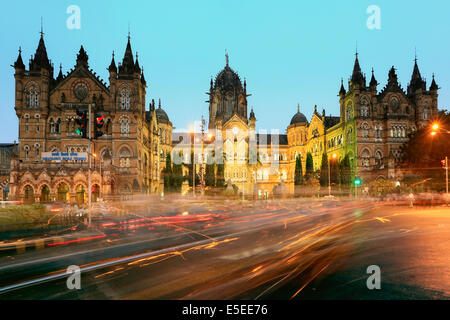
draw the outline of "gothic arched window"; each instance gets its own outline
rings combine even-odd
[[[347,121],[349,121],[353,119],[353,106],[352,102],[349,102],[346,109],[346,114],[347,118],[346,116]]]
[[[120,167],[125,168],[129,168],[130,166],[130,161],[131,155],[130,151],[127,148],[123,147],[119,154],[120,162]]]
[[[27,88],[26,93],[26,106],[30,108],[38,108],[39,106],[39,87],[35,84],[33,83]]]
[[[382,158],[383,158],[381,153],[378,149],[375,154],[375,163],[378,167],[379,166],[382,164]]]
[[[128,118],[123,118],[121,122],[121,126],[120,124],[121,130],[121,134],[129,134],[130,130],[129,118],[128,120]]]
[[[369,104],[367,100],[368,99],[363,99],[361,102],[361,116],[364,117],[368,117],[369,115]]]
[[[130,92],[129,88],[123,88],[120,93],[120,105],[122,110],[129,110],[130,108]]]
[[[25,147],[24,145],[25,156],[25,160],[28,160],[29,158],[29,154],[30,148],[27,144]]]
[[[370,153],[368,149],[366,149],[362,152],[361,156],[362,160],[362,166],[366,168],[368,168],[370,164]]]
[[[430,110],[428,108],[424,108],[422,117],[424,121],[425,120],[428,120],[430,117]]]

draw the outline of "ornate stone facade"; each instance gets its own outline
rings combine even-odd
[[[89,66],[87,53],[81,45],[74,68],[64,75],[61,66],[56,79],[53,75],[53,65],[48,58],[42,33],[35,55],[30,60],[28,71],[22,61],[21,50],[14,65],[15,73],[15,109],[19,122],[19,155],[11,161],[10,188],[10,198],[30,202],[54,201],[56,200],[83,203],[87,202],[88,182],[88,161],[64,161],[58,163],[42,160],[41,156],[42,152],[88,152],[88,139],[81,138],[76,132],[76,110],[87,110],[88,106],[92,105],[92,138],[94,134],[94,113],[103,115],[104,123],[102,136],[92,140],[92,154],[96,155],[92,161],[92,193],[94,202],[98,197],[106,198],[116,195],[140,192],[146,193],[161,191],[160,170],[160,161],[161,129],[154,101],[147,110],[145,100],[147,86],[143,71],[139,65],[137,53],[134,59],[129,36],[122,62],[116,66],[114,52],[109,68],[109,85],[99,78]],[[163,122],[163,130],[171,130],[171,123]]]

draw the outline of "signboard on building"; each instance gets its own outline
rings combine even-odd
[[[87,152],[43,152],[41,155],[42,160],[53,161],[57,162],[66,161],[86,161],[88,156]]]

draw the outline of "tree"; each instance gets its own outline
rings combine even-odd
[[[214,175],[215,168],[214,163],[208,163],[206,164],[205,175],[205,180],[206,186],[215,186],[215,173]]]
[[[399,166],[403,169],[405,181],[409,175],[412,181],[409,181],[411,185],[419,185],[421,181],[426,181],[424,186],[425,190],[429,188],[440,191],[445,190],[445,183],[443,167],[441,161],[450,156],[450,135],[445,132],[450,131],[450,113],[445,111],[439,111],[437,117],[430,121],[428,125],[411,134],[409,141],[402,146],[402,158]],[[436,122],[439,127],[435,135],[431,135],[432,127]]]
[[[224,169],[224,165],[223,163],[219,163],[218,165],[217,163],[217,173],[216,182],[216,186],[221,188],[225,187]]]
[[[327,154],[323,152],[322,159],[320,174],[320,184],[322,187],[328,185],[328,163]]]
[[[163,171],[164,187],[164,191],[167,192],[172,190],[173,188],[173,183],[172,166],[170,153],[168,153],[166,157],[166,165]]]
[[[296,158],[295,170],[295,174],[294,181],[295,185],[302,185],[304,182],[303,174],[302,169],[301,155],[298,155]]]
[[[346,188],[350,186],[351,180],[351,175],[350,160],[347,154],[345,156],[339,164],[339,179],[341,187],[342,187]]]
[[[172,174],[173,178],[173,184],[175,191],[181,191],[181,186],[183,182],[185,179],[182,174],[182,164],[173,164]]]
[[[306,163],[306,169],[305,178],[307,181],[311,179],[313,176],[314,170],[313,159],[311,153],[308,152],[307,154]]]

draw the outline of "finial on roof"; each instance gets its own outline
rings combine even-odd
[[[226,48],[225,50],[226,64],[227,67],[229,64],[229,58]]]
[[[298,107],[297,109],[298,109],[297,112],[298,110],[298,114],[299,112],[299,102],[297,107]]]
[[[41,15],[41,31],[40,32],[42,38],[44,34],[43,31],[43,18]]]
[[[358,56],[358,44],[356,40],[356,48],[355,55],[357,59]]]
[[[416,64],[417,62],[417,51],[415,46],[415,59],[414,60]]]
[[[159,103],[158,104],[160,109],[161,107],[161,98],[159,98]]]
[[[130,22],[128,22],[128,42],[130,39]]]

